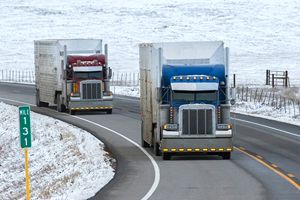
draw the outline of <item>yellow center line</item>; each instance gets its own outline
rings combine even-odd
[[[128,112],[130,111],[126,110],[122,109],[122,111]]]
[[[288,177],[279,171],[275,169],[261,160],[250,154],[244,151],[243,151],[236,147],[233,147],[237,150],[251,157],[257,161],[261,163],[278,174],[281,176],[293,185],[299,190],[300,190],[300,186],[297,184],[292,180]],[[292,176],[294,177],[293,174]],[[289,175],[291,175],[290,173]]]

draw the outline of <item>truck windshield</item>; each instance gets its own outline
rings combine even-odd
[[[174,102],[184,102],[189,101],[187,102],[202,101],[209,101],[213,102],[217,101],[217,91],[173,91],[172,94],[172,98]]]
[[[75,78],[85,78],[83,79],[92,78],[102,78],[102,71],[97,71],[99,72],[75,72],[74,75]]]

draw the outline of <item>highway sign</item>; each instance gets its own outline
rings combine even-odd
[[[31,147],[31,135],[30,118],[30,107],[28,106],[20,106],[18,110],[19,110],[19,116],[20,134],[20,138],[21,148],[27,148]]]

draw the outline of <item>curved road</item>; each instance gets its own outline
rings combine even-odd
[[[175,156],[169,161],[163,161],[161,157],[154,156],[153,149],[149,148],[144,153],[138,145],[140,141],[140,131],[139,98],[116,96],[113,114],[109,115],[100,112],[90,113],[79,113],[74,116],[56,112],[56,106],[51,105],[47,108],[38,108],[32,105],[30,110],[57,118],[87,130],[103,141],[117,158],[117,169],[115,178],[91,199],[181,199],[300,199],[300,128],[296,126],[238,114],[232,115],[232,124],[235,120],[237,132],[235,142],[235,150],[232,154],[231,160],[223,160],[217,156]],[[35,104],[35,91],[33,85],[28,85],[4,83],[0,83],[0,101],[14,105]],[[158,168],[154,169],[157,163]]]

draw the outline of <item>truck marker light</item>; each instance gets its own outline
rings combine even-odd
[[[189,80],[189,77],[187,77],[187,80]]]
[[[89,65],[89,63],[86,64]]]
[[[203,77],[200,77],[200,80],[203,80]]]
[[[81,64],[84,65],[84,63]]]
[[[164,128],[165,131],[167,129],[167,125],[165,123]]]
[[[229,123],[228,125],[228,129],[231,129],[231,125]]]
[[[187,151],[192,151],[192,149],[188,148]]]
[[[73,110],[74,110],[74,108],[70,108]]]
[[[224,151],[224,149],[222,148],[217,149],[220,151]]]
[[[176,77],[173,77],[174,80],[176,80]]]
[[[171,151],[176,151],[176,149],[171,149]]]
[[[110,96],[112,96],[112,92],[110,92]]]
[[[195,151],[200,151],[200,149],[198,148],[196,148]]]
[[[91,109],[94,109],[94,107],[91,107]]]
[[[80,108],[76,107],[77,110]]]
[[[225,149],[228,151],[232,151],[232,149],[230,148]]]
[[[76,65],[76,63],[73,64]]]
[[[103,109],[103,107],[100,107],[100,109]]]
[[[99,107],[96,107],[96,109],[99,109]]]
[[[101,65],[101,62],[99,62],[99,65]]]
[[[184,149],[179,149],[179,151],[184,151]]]
[[[72,98],[73,97],[73,93],[71,93]]]
[[[209,80],[209,77],[207,77],[207,80]]]
[[[213,79],[214,80],[217,78],[214,76]]]
[[[194,80],[196,80],[196,77],[194,77]]]
[[[112,109],[114,107],[109,107]]]
[[[203,151],[208,151],[208,149],[206,148],[204,148]]]
[[[86,107],[86,109],[89,109],[89,107]]]
[[[81,109],[84,109],[84,107],[81,107]]]
[[[213,151],[217,151],[216,150],[215,148],[213,148],[209,150]]]
[[[180,77],[180,81],[181,80],[184,78]]]
[[[164,152],[167,152],[169,150],[167,149],[163,149]]]
[[[105,107],[106,110],[108,107]]]

